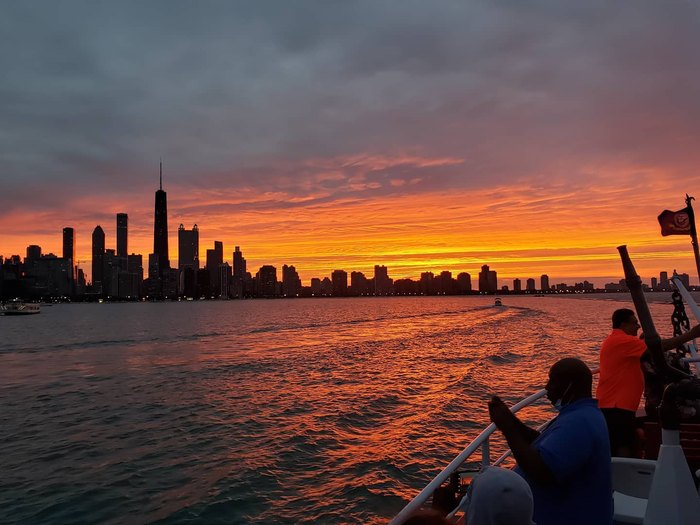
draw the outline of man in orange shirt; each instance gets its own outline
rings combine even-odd
[[[614,312],[612,318],[612,331],[602,344],[600,352],[600,364],[599,381],[596,393],[597,399],[606,421],[610,438],[612,456],[631,457],[633,448],[635,428],[635,416],[644,388],[644,379],[640,359],[647,349],[644,340],[636,337],[640,326],[633,310],[627,309],[619,309]],[[696,325],[691,330],[679,336],[661,341],[662,347],[665,352],[700,336],[700,325]]]

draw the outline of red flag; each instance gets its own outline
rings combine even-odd
[[[691,228],[690,217],[688,208],[685,208],[676,212],[665,210],[658,216],[658,220],[661,227],[661,232],[662,236],[675,235],[691,235]]]

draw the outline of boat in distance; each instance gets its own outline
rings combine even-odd
[[[20,301],[11,301],[0,306],[0,314],[8,316],[14,316],[38,314],[40,313],[40,305],[36,303],[27,303]]]

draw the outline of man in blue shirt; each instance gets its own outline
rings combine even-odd
[[[540,433],[528,427],[517,418],[499,398],[494,397],[489,404],[489,412],[492,421],[503,433],[518,464],[516,470],[530,484],[534,501],[534,521],[539,525],[612,525],[613,509],[610,448],[607,429],[603,415],[592,397],[592,374],[586,364],[576,358],[566,358],[555,363],[550,370],[546,389],[548,398],[561,413]]]

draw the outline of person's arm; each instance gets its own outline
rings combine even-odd
[[[663,351],[672,350],[689,341],[700,337],[700,324],[696,325],[684,334],[671,338],[667,339],[663,339],[661,342]]]
[[[492,421],[503,434],[519,466],[527,476],[536,482],[544,485],[556,483],[554,475],[532,444],[534,440],[533,435],[538,436],[539,432],[528,427],[517,418],[499,398],[494,396],[489,404],[489,413]]]
[[[489,412],[492,420],[500,430],[502,430],[498,423],[493,418],[495,412],[497,419],[502,425],[504,424],[509,427],[511,432],[517,432],[527,443],[531,443],[540,436],[540,432],[529,427],[513,414],[498,396],[493,396],[489,404]]]

